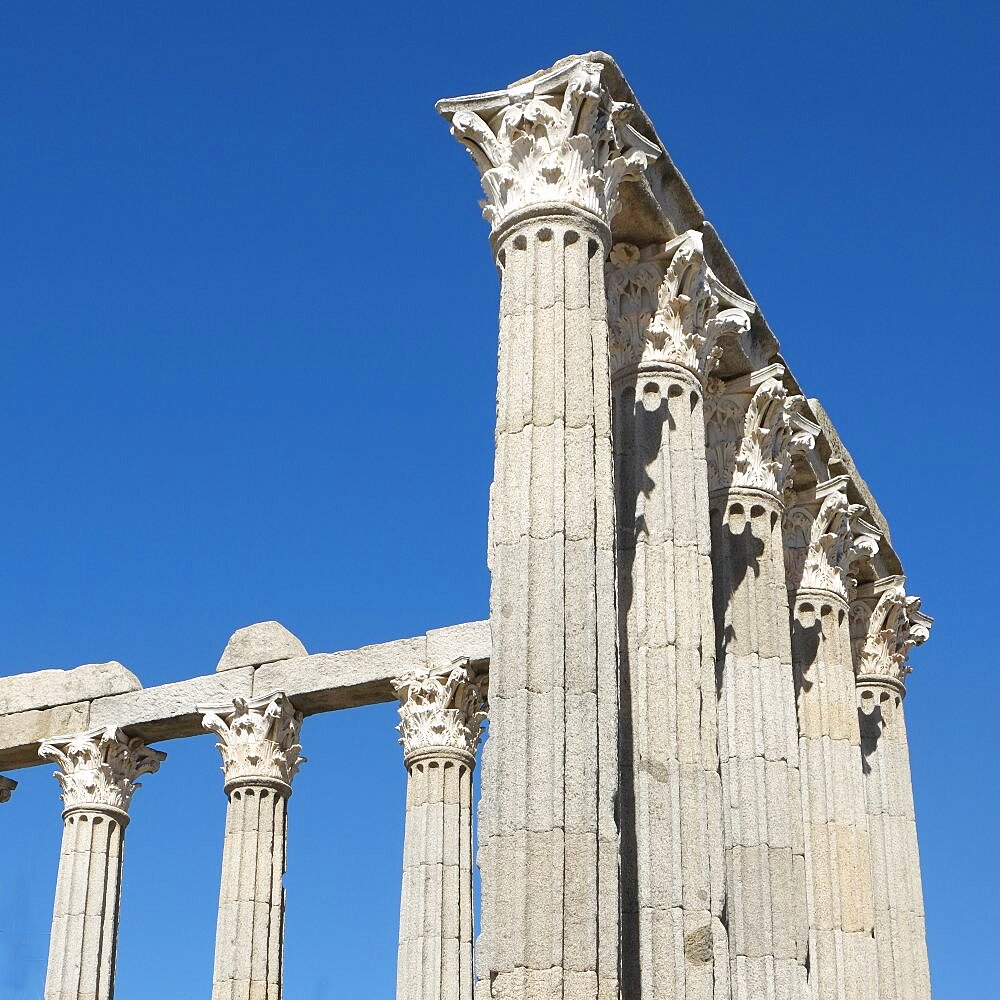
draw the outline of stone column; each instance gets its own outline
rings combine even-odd
[[[300,756],[299,735],[302,719],[282,692],[276,692],[250,701],[239,698],[225,705],[200,707],[204,728],[217,734],[228,800],[215,954],[212,1000],[280,1000],[282,993],[282,969],[285,899],[283,882],[286,860],[287,801],[294,776],[305,759]]]
[[[878,960],[879,1000],[929,1000],[931,994],[920,867],[903,701],[909,651],[928,638],[932,619],[920,612],[920,599],[906,595],[902,578],[892,578],[875,587],[883,591],[875,604],[862,598],[851,606],[856,630],[857,689],[861,732],[862,770],[868,821],[875,907],[874,916]]]
[[[473,1000],[472,774],[483,720],[483,697],[465,659],[440,668],[421,667],[392,681],[401,703],[399,729],[408,774],[397,976],[397,1000]]]
[[[615,543],[608,342],[604,269],[621,181],[635,176],[657,150],[623,122],[627,107],[613,101],[602,80],[603,66],[577,59],[502,92],[440,102],[438,108],[451,121],[453,134],[468,147],[480,169],[501,285],[496,454],[490,518],[492,659],[490,673],[490,733],[484,752],[478,859],[482,877],[482,930],[477,950],[478,996],[515,1000],[558,995],[568,1000],[618,999],[619,991],[618,834],[615,817],[618,759]]]
[[[723,793],[728,917],[733,997],[737,1000],[805,998],[807,937],[804,857],[797,730],[782,535],[782,496],[795,443],[811,447],[810,431],[795,432],[793,425],[802,397],[788,397],[779,380],[781,369],[776,366],[727,385],[711,383],[707,419],[719,708],[719,744]]]
[[[0,775],[0,803],[5,803],[9,800],[13,791],[17,785],[17,781]]]
[[[705,379],[717,364],[719,336],[747,332],[755,306],[724,287],[706,265],[700,232],[688,232],[669,243],[644,248],[617,243],[607,269],[617,497],[621,706],[622,922],[622,995],[647,1000],[729,998],[729,941],[723,921],[725,910],[721,780],[719,774],[711,551],[703,400]]]
[[[128,809],[140,775],[155,772],[166,754],[146,747],[138,738],[129,739],[119,730],[110,727],[43,743],[38,752],[43,759],[55,761],[61,769],[54,774],[62,788],[64,826],[56,887],[44,999],[49,1000],[110,1000],[113,996],[119,914],[124,832],[129,820]]]
[[[849,503],[840,479],[818,486],[814,497],[788,511],[785,522],[790,594],[793,600],[792,648],[797,701],[809,927],[809,981],[813,1000],[875,1000],[876,990],[873,903],[864,788],[860,767],[860,743],[848,608],[849,571],[861,560],[877,553],[876,535],[858,520],[863,508]]]

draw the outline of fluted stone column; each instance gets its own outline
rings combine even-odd
[[[484,714],[482,694],[466,659],[441,667],[421,667],[394,680],[393,685],[399,697],[400,733],[408,775],[397,975],[397,1000],[473,1000],[472,772]]]
[[[870,610],[863,636],[857,644],[857,688],[861,733],[862,769],[868,821],[875,907],[875,936],[878,955],[878,1000],[929,1000],[931,995],[923,899],[907,737],[903,706],[909,651],[928,638],[932,620],[919,611],[920,599],[907,596],[900,578],[889,583],[873,607],[863,599],[852,605],[852,616],[860,625]]]
[[[155,772],[166,754],[149,748],[136,738],[130,739],[113,727],[42,743],[38,755],[59,765],[55,775],[62,789],[64,827],[56,887],[44,997],[48,1000],[110,1000],[113,996],[125,828],[129,823],[128,809],[140,775]]]
[[[820,485],[811,501],[790,509],[785,518],[786,555],[790,557],[789,592],[793,599],[792,646],[797,700],[809,926],[809,982],[813,1000],[875,1000],[877,987],[872,887],[864,788],[860,767],[860,743],[847,597],[850,571],[855,564],[876,554],[877,540],[858,518],[863,508],[849,503],[841,479]]]
[[[730,997],[729,951],[726,927],[721,782],[719,772],[711,552],[703,400],[705,379],[715,366],[720,335],[748,331],[754,306],[720,284],[705,262],[701,233],[689,231],[668,244],[645,247],[617,243],[607,268],[617,497],[621,701],[622,929],[622,989],[624,998],[693,1000]]]
[[[797,730],[782,535],[782,496],[797,436],[805,448],[813,443],[807,431],[796,433],[792,425],[802,397],[789,397],[776,376],[781,369],[760,372],[729,386],[711,384],[708,411],[708,448],[719,704],[719,743],[723,793],[728,917],[733,997],[737,1000],[805,998],[807,937],[804,857]]]
[[[293,778],[305,758],[300,756],[299,736],[302,719],[282,692],[277,692],[252,700],[238,698],[226,705],[201,707],[204,728],[217,734],[228,800],[215,954],[212,1000],[280,1000],[282,993],[282,972],[285,896],[283,882],[286,860],[287,803]]]
[[[620,182],[636,175],[657,150],[623,122],[627,108],[613,101],[604,85],[602,65],[575,59],[506,91],[439,102],[455,136],[469,148],[480,170],[501,284],[496,457],[490,516],[492,660],[490,674],[490,733],[484,752],[478,859],[482,877],[482,930],[477,949],[477,996],[515,1000],[558,995],[568,1000],[618,999],[618,835],[615,818],[618,760],[614,501],[604,262],[610,245],[609,224],[618,207]]]
[[[4,776],[0,776],[0,803],[4,803],[10,800],[12,792],[16,787],[18,783],[14,780]]]

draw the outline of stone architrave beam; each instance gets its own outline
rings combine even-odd
[[[299,656],[260,665],[244,666],[144,689],[117,688],[118,693],[94,694],[92,689],[71,690],[74,701],[56,705],[48,694],[43,702],[26,700],[31,674],[0,678],[0,705],[5,703],[7,692],[17,690],[17,711],[0,714],[0,770],[11,770],[41,764],[37,753],[41,744],[66,733],[113,725],[148,743],[203,734],[199,705],[223,703],[237,697],[257,697],[276,690],[284,691],[298,710],[307,715],[397,700],[391,681],[406,671],[421,666],[448,663],[459,657],[468,657],[478,668],[488,663],[492,651],[489,622],[480,621],[431,630],[424,635],[337,652]],[[43,675],[72,674],[76,671],[40,671]]]

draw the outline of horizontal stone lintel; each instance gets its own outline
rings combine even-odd
[[[255,697],[277,690],[284,691],[297,709],[307,715],[396,700],[390,681],[406,669],[427,664],[445,664],[463,656],[482,666],[488,664],[492,647],[488,620],[435,629],[421,636],[372,645],[352,650],[306,655],[253,667],[242,667],[147,688],[52,707],[31,709],[0,715],[0,772],[42,764],[37,752],[42,741],[105,726],[115,726],[149,743],[204,734],[197,706],[225,702],[235,697]]]

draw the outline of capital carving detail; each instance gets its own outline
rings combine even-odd
[[[759,489],[781,498],[789,479],[795,452],[811,450],[816,444],[812,430],[796,423],[805,402],[801,395],[789,396],[783,385],[775,377],[768,377],[741,406],[740,393],[727,394],[723,384],[711,379],[706,404],[707,457],[710,490],[733,488]]]
[[[603,65],[581,61],[540,77],[529,87],[519,86],[502,93],[440,102],[438,110],[450,117],[452,134],[468,148],[481,173],[484,192],[483,214],[495,230],[513,213],[540,203],[557,202],[587,210],[609,224],[618,209],[620,184],[638,177],[642,169],[659,155],[659,149],[626,123],[633,105],[614,101],[602,81]]]
[[[0,776],[0,803],[4,803],[10,800],[12,792],[16,787],[18,783],[14,780],[4,776]]]
[[[222,758],[222,769],[227,784],[234,781],[258,779],[275,780],[290,786],[294,776],[306,759],[300,755],[299,738],[303,715],[297,712],[283,693],[277,692],[251,700],[236,697],[231,704],[201,708],[204,713],[203,727],[219,736],[218,748]]]
[[[881,595],[869,619],[865,637],[860,649],[858,668],[859,676],[883,676],[902,683],[911,670],[907,661],[910,652],[929,638],[932,619],[920,612],[920,598],[907,596],[903,584],[894,584]]]
[[[755,305],[727,289],[714,275],[705,259],[702,235],[693,229],[667,244],[657,244],[641,248],[629,243],[614,244],[606,268],[612,373],[645,362],[662,361],[680,365],[705,378],[714,370],[721,355],[720,338],[726,334],[736,336],[748,332]]]
[[[66,809],[105,806],[127,812],[134,792],[141,784],[135,780],[142,775],[156,772],[167,754],[147,747],[140,738],[128,738],[116,727],[94,729],[76,736],[44,742],[39,749],[39,756],[57,763],[60,769],[54,774],[62,789],[61,797]]]
[[[878,538],[865,530],[858,517],[866,510],[861,504],[851,504],[842,489],[826,495],[815,519],[800,508],[794,508],[785,515],[786,568],[790,568],[789,585],[797,588],[832,592],[847,601],[853,569],[864,559],[874,557],[878,550]],[[804,544],[801,548],[792,544],[804,535]]]
[[[399,698],[399,741],[406,755],[433,748],[445,748],[475,754],[486,714],[483,710],[484,699],[478,683],[471,675],[468,658],[462,658],[444,666],[420,666],[393,680],[392,685]]]

